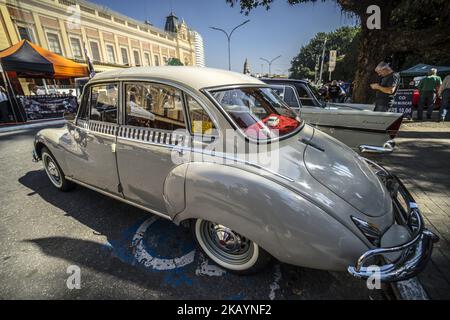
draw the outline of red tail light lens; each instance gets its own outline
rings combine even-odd
[[[403,114],[402,116],[392,123],[387,129],[387,131],[391,139],[393,139],[396,137],[401,125],[403,118]]]

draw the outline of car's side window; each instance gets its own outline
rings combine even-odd
[[[181,91],[172,87],[166,85],[150,83],[130,83],[125,85],[126,99],[126,123],[127,125],[167,130],[171,131],[182,128],[186,128],[183,107],[182,95]]]
[[[84,93],[80,104],[78,113],[77,118],[77,120],[88,120],[89,116],[89,103],[90,89],[87,88]]]
[[[299,102],[293,88],[289,86],[285,86],[284,96],[283,100],[292,108],[296,109],[300,108]]]
[[[102,121],[112,123],[117,123],[118,107],[118,84],[103,84],[99,85],[95,85],[91,87],[90,106],[90,120]]]
[[[196,100],[190,96],[186,95],[187,110],[188,110],[191,126],[191,132],[196,135],[218,135],[217,129],[213,121],[209,115],[200,104],[197,100]]]
[[[297,87],[297,91],[299,95],[300,100],[303,107],[315,107],[315,104],[312,97],[309,95],[306,89],[303,85],[298,85]]]

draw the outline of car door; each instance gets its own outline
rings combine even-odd
[[[124,197],[128,200],[164,215],[168,215],[169,209],[164,198],[165,194],[164,189],[168,178],[176,167],[180,165],[173,157],[179,153],[187,152],[188,148],[180,148],[189,145],[189,134],[187,127],[182,92],[178,89],[164,84],[145,82],[125,82],[123,86],[124,98],[124,120],[118,132],[117,143],[117,163]],[[183,199],[177,199],[178,203],[173,210],[179,210],[184,208],[184,176],[181,180],[174,177],[171,187],[182,191],[176,193]]]
[[[119,181],[117,170],[115,153],[116,139],[118,129],[119,83],[103,83],[92,85],[86,88],[76,121],[69,129],[70,136],[72,141],[66,153],[66,159],[70,172],[71,178],[110,193],[116,194],[120,194],[118,189]]]

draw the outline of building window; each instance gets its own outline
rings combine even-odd
[[[24,26],[17,26],[19,34],[20,39],[23,40],[27,40],[31,42],[34,42],[33,35],[33,33],[30,27]]]
[[[137,50],[133,50],[133,51],[135,66],[139,66],[141,65],[139,51]]]
[[[144,54],[145,62],[147,66],[151,66],[150,54],[146,52]]]
[[[83,52],[81,46],[80,40],[78,38],[70,37],[70,41],[73,57],[79,59],[83,59]]]
[[[163,56],[163,61],[164,65],[167,65],[168,61],[168,57],[167,56]]]
[[[158,55],[154,55],[154,64],[155,66],[159,66],[160,65],[159,56]]]
[[[128,52],[126,48],[122,47],[121,49],[122,63],[125,65],[129,65],[129,63]]]
[[[107,58],[109,63],[115,63],[116,61],[115,57],[115,53],[113,45],[107,44],[106,47]]]
[[[58,34],[50,32],[48,32],[46,33],[47,37],[48,45],[49,50],[60,55],[63,55],[60,42]]]
[[[91,50],[92,58],[94,61],[101,61],[100,51],[98,43],[95,41],[90,41],[90,46]]]

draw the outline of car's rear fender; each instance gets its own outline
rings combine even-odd
[[[283,262],[307,267],[330,270],[346,270],[347,266],[356,259],[368,248],[353,232],[318,207],[295,192],[266,177],[252,173],[241,168],[210,163],[190,163],[186,175],[186,208],[180,213],[173,217],[175,223],[191,219],[199,218],[222,224],[232,229],[254,241],[276,258]]]

